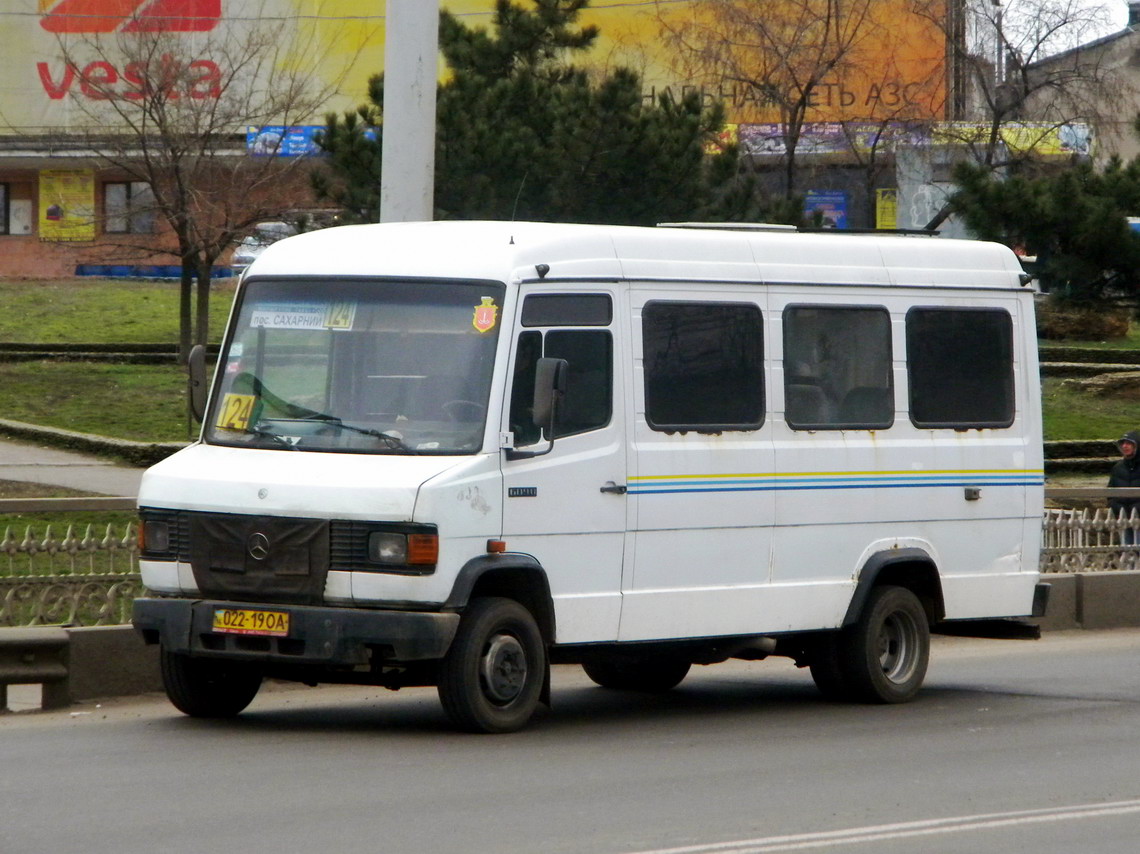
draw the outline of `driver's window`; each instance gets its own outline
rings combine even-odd
[[[612,337],[608,329],[529,329],[518,336],[510,409],[510,428],[514,434],[516,447],[537,443],[541,437],[540,428],[533,423],[532,410],[536,364],[540,357],[565,359],[569,366],[566,392],[556,412],[554,438],[581,433],[607,426],[612,418],[613,357]],[[523,326],[564,324],[579,326],[608,325],[612,317],[610,298],[604,294],[581,295],[535,295],[527,298],[523,307]]]

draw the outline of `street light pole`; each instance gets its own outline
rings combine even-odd
[[[386,0],[385,67],[380,218],[382,222],[431,220],[433,216],[435,131],[439,6],[439,0]]]

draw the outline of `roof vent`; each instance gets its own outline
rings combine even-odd
[[[738,231],[797,231],[796,226],[786,224],[766,223],[711,222],[659,222],[656,227],[669,228],[704,229]]]

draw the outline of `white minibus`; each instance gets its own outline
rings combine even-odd
[[[1048,599],[1037,570],[1043,495],[1042,430],[1032,288],[1012,252],[996,244],[897,234],[803,233],[782,228],[622,227],[513,222],[428,222],[337,227],[288,238],[266,248],[240,281],[197,441],[147,471],[140,489],[142,579],[148,594],[134,605],[133,624],[160,652],[165,689],[178,710],[197,717],[235,716],[251,702],[263,680],[436,687],[447,716],[464,731],[499,732],[522,728],[550,695],[550,664],[579,664],[600,687],[659,692],[678,685],[694,664],[791,656],[829,697],[883,703],[910,701],[925,679],[932,631],[994,637],[1032,634]],[[205,384],[201,350],[191,373]]]

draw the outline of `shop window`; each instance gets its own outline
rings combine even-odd
[[[155,231],[156,216],[154,195],[146,182],[106,182],[104,186],[104,231],[110,233],[150,234]]]

